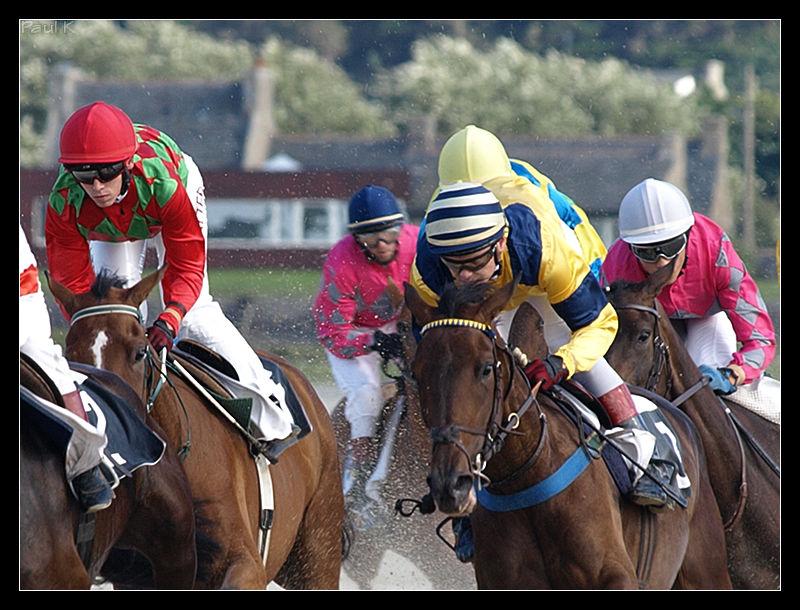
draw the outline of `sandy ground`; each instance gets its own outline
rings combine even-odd
[[[340,590],[363,590],[404,591],[439,590],[443,588],[436,577],[429,577],[424,570],[400,554],[389,549],[385,551],[371,581],[366,585],[360,585],[348,575],[348,564],[343,567],[340,583]],[[448,572],[445,589],[456,590],[475,588],[470,566],[462,565],[453,555],[452,562],[442,566],[442,570]],[[334,385],[320,385],[315,387],[330,412],[341,398],[342,392]],[[350,558],[347,562],[356,562],[360,559],[356,556]],[[438,540],[433,544],[442,544]],[[269,588],[277,588],[273,585]]]

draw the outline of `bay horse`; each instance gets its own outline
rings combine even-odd
[[[337,589],[343,550],[343,501],[335,438],[327,409],[301,371],[274,354],[257,353],[280,365],[306,412],[313,430],[281,453],[277,463],[269,464],[274,508],[262,507],[257,468],[250,442],[219,412],[210,407],[201,391],[179,376],[169,374],[153,400],[150,390],[162,380],[159,359],[154,356],[140,320],[134,313],[163,276],[164,267],[127,289],[100,274],[91,291],[76,295],[50,278],[50,290],[74,321],[65,339],[67,357],[112,370],[141,391],[146,405],[152,403],[151,415],[157,420],[174,446],[181,448],[184,469],[192,490],[196,513],[198,538],[198,570],[195,588],[265,589],[271,581],[290,589]],[[75,316],[79,312],[95,306],[105,307],[105,315]],[[261,554],[262,547],[266,548],[266,560]],[[203,371],[194,371],[198,379]]]
[[[448,286],[437,308],[426,305],[411,286],[406,285],[405,300],[422,330],[413,368],[417,380],[423,417],[430,428],[434,444],[429,474],[431,494],[440,511],[455,516],[470,515],[475,543],[474,568],[479,589],[603,589],[730,588],[721,520],[707,479],[703,452],[690,421],[676,409],[666,413],[679,439],[686,473],[693,489],[685,507],[657,513],[631,503],[619,492],[602,460],[593,459],[605,438],[596,428],[587,437],[546,393],[535,393],[507,345],[493,331],[492,322],[514,293],[514,282],[487,294],[487,285]],[[561,478],[564,471],[574,471],[573,477]]]
[[[619,330],[606,358],[628,383],[667,398],[687,413],[697,428],[706,450],[710,478],[725,527],[729,569],[734,587],[738,589],[772,589],[780,586],[780,476],[771,460],[780,460],[780,426],[733,402],[721,400],[710,388],[699,383],[703,377],[656,298],[671,275],[672,265],[667,265],[642,282],[636,283],[617,281],[606,288],[607,296],[619,314]]]
[[[405,307],[403,292],[389,277],[387,291],[398,314],[397,331],[403,340],[404,356],[382,362],[387,381],[382,385],[384,401],[378,425],[379,453],[376,481],[379,495],[383,503],[383,519],[367,528],[348,527],[349,549],[343,565],[344,573],[362,589],[371,589],[388,552],[398,555],[411,563],[435,590],[474,589],[475,583],[471,566],[455,561],[453,551],[437,536],[437,525],[442,519],[441,513],[424,513],[415,509],[416,500],[427,492],[426,478],[432,446],[430,436],[422,419],[416,385],[410,367],[416,347],[416,340],[413,336],[410,311]],[[344,463],[347,452],[347,442],[350,437],[350,425],[343,413],[347,397],[341,397],[331,414],[338,443],[340,463]]]
[[[110,507],[90,515],[83,514],[69,488],[65,474],[65,458],[63,444],[54,439],[71,433],[65,429],[53,435],[53,425],[33,403],[39,398],[63,407],[61,395],[44,372],[35,362],[20,354],[20,589],[88,589],[100,574],[107,558],[114,547],[135,549],[150,562],[156,589],[188,589],[193,587],[197,562],[193,508],[190,488],[176,454],[166,449],[156,464],[137,468],[128,476],[123,476],[114,490],[114,498]],[[158,425],[147,415],[143,404],[132,388],[116,375],[87,367],[76,367],[105,390],[124,400],[133,412],[163,440],[164,436]]]

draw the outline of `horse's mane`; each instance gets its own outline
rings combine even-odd
[[[493,287],[487,283],[469,283],[465,284],[460,287],[452,282],[448,282],[445,286],[442,292],[437,309],[438,312],[446,316],[451,317],[456,316],[459,311],[466,305],[477,305],[483,302],[486,298],[488,293]]]
[[[90,289],[93,296],[99,299],[106,297],[110,288],[125,288],[125,279],[119,276],[113,271],[104,267],[96,277]]]

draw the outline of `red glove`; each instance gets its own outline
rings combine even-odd
[[[169,324],[159,317],[147,331],[148,338],[152,346],[157,352],[161,352],[162,347],[166,347],[168,352],[172,349],[175,337],[175,333],[169,325]]]
[[[561,358],[555,355],[551,355],[543,360],[535,360],[531,362],[524,368],[524,372],[534,387],[541,379],[542,383],[541,390],[547,390],[567,377],[568,370],[563,366],[563,362]]]

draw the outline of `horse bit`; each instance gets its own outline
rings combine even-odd
[[[505,426],[496,422],[497,416],[504,399],[501,382],[501,367],[502,363],[497,354],[498,346],[494,330],[487,325],[477,321],[459,318],[443,318],[431,322],[423,326],[420,332],[421,337],[432,328],[449,327],[472,328],[481,332],[491,341],[494,361],[493,370],[495,387],[490,418],[485,431],[454,424],[449,424],[431,428],[430,433],[434,444],[452,444],[465,455],[470,466],[471,474],[478,480],[479,489],[482,480],[488,487],[492,482],[483,472],[490,458],[501,449],[506,437],[510,434],[521,434],[515,430],[519,425],[521,417],[533,402],[539,407],[533,394],[529,393],[527,398],[518,410],[510,413],[507,417]],[[484,443],[480,451],[473,458],[459,439],[461,433],[484,437]],[[528,466],[537,458],[545,434],[541,435],[539,445],[534,453],[533,460],[528,460]],[[543,422],[543,430],[546,430],[546,418],[539,408],[539,415]],[[508,351],[513,363],[513,355]]]

